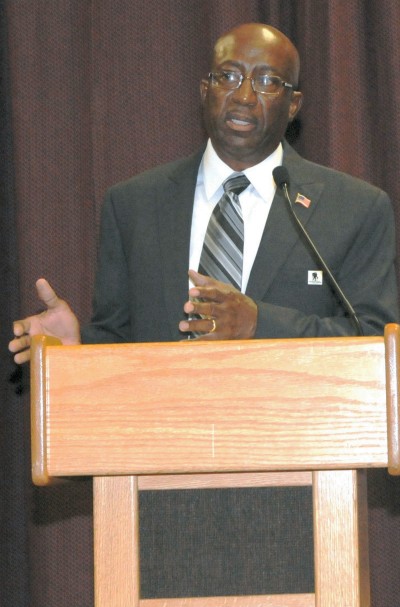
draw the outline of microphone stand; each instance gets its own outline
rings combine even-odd
[[[359,336],[363,336],[363,331],[361,325],[352,305],[345,295],[328,266],[317,249],[307,231],[297,216],[288,192],[287,182],[286,181],[279,183],[278,179],[278,184],[284,192],[285,200],[287,201],[289,210],[299,229],[306,239],[308,244],[318,260],[333,286],[335,291],[339,296],[341,302],[350,316],[357,330]]]

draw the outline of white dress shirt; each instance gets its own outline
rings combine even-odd
[[[251,271],[260,243],[276,188],[272,175],[273,168],[282,164],[283,151],[281,143],[276,150],[262,162],[250,168],[243,171],[251,184],[239,195],[244,223],[244,248],[243,257],[242,292],[245,292]],[[223,182],[235,172],[219,158],[209,140],[199,168],[195,193],[191,232],[189,268],[197,270],[198,268],[205,235],[210,217],[215,206],[223,194]]]

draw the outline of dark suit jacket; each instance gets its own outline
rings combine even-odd
[[[107,194],[102,215],[98,270],[95,288],[93,319],[91,325],[83,330],[83,341],[88,342],[135,342],[172,341],[184,338],[178,329],[178,321],[184,317],[183,306],[188,297],[188,267],[191,220],[197,174],[203,151],[194,156],[150,170],[111,188]],[[395,249],[394,220],[390,201],[384,192],[362,181],[304,160],[284,141],[284,163],[290,174],[290,193],[293,201],[299,192],[312,201],[308,209],[295,203],[296,211],[359,317],[365,334],[382,334],[385,323],[398,321],[397,294],[394,265]],[[249,281],[246,293],[257,302],[259,314],[256,338],[331,336],[354,334],[355,330],[324,276],[324,285],[308,284],[308,271],[322,269],[313,256],[290,216],[281,192],[277,190]]]

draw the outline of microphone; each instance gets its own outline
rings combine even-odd
[[[288,205],[289,211],[300,231],[305,238],[310,248],[326,274],[335,292],[344,308],[352,320],[357,330],[359,336],[363,336],[363,331],[358,318],[351,304],[340,287],[328,266],[319,252],[307,231],[297,216],[288,192],[289,176],[287,168],[283,166],[278,166],[273,169],[273,177],[276,184],[283,192]]]

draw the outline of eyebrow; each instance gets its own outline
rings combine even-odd
[[[233,60],[227,59],[218,65],[218,69],[223,69],[224,67],[230,65],[228,66],[236,67],[243,70],[244,66],[243,63]],[[280,74],[279,73],[276,69],[271,66],[267,64],[259,64],[261,65],[256,65],[254,69],[261,70],[265,70],[272,73],[276,74]]]

